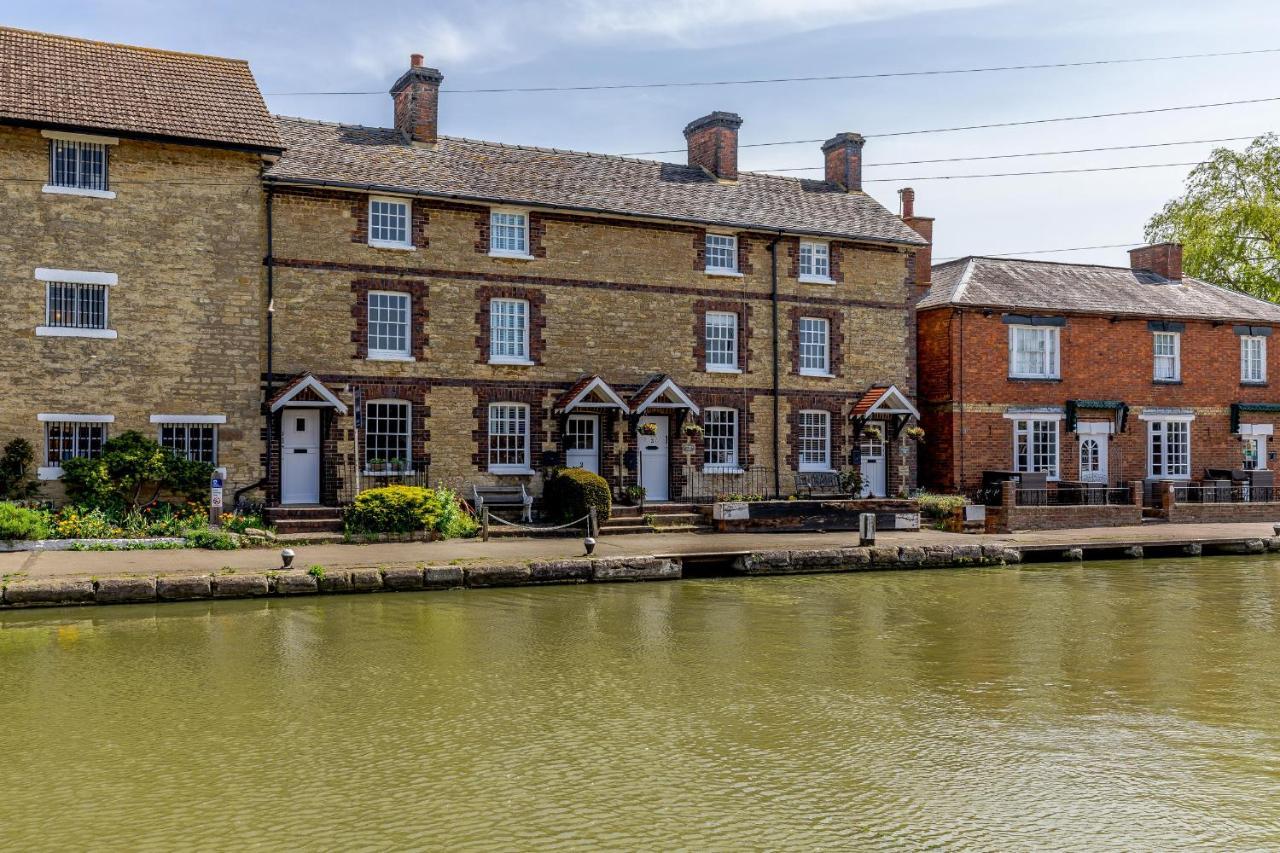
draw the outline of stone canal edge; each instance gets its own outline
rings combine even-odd
[[[56,577],[11,581],[4,586],[0,609],[99,604],[122,604],[328,594],[440,590],[562,584],[673,580],[691,576],[759,576],[1016,565],[1031,559],[1084,560],[1085,548],[1069,547],[1050,551],[1009,544],[933,544],[865,546],[818,549],[767,550],[725,555],[588,557],[516,563],[363,567],[234,573],[132,575],[111,577]],[[1280,551],[1280,536],[1180,545],[1175,552],[1160,551],[1163,556],[1199,556],[1203,553],[1252,554]],[[1143,558],[1144,545],[1114,545],[1098,550],[1097,556]]]

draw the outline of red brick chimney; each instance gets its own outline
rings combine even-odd
[[[931,285],[931,263],[934,217],[916,216],[914,210],[915,192],[910,187],[899,190],[901,209],[901,220],[928,241],[930,245],[917,248],[914,257],[914,283],[922,290],[927,290]]]
[[[1135,271],[1147,271],[1155,273],[1171,281],[1179,282],[1183,279],[1182,264],[1183,245],[1179,243],[1166,242],[1157,244],[1144,246],[1130,250],[1130,266]]]
[[[744,120],[735,113],[717,111],[690,122],[684,129],[688,150],[688,165],[700,167],[720,180],[736,181],[738,177],[737,155],[738,151],[738,130]]]
[[[443,76],[439,70],[422,66],[423,56],[419,54],[411,54],[411,67],[397,81],[390,90],[394,104],[394,124],[406,142],[433,143],[437,142],[438,124],[438,95]]]
[[[861,134],[846,132],[837,135],[822,145],[825,165],[825,177],[827,181],[840,187],[846,191],[862,191],[862,151],[865,141]]]

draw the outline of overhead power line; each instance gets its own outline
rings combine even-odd
[[[904,176],[885,178],[864,179],[862,183],[891,182],[913,182],[933,180],[951,180],[987,178],[1034,176],[1119,171],[1158,168],[1193,166],[1201,165],[1201,161],[1130,165],[1052,170],[1043,170],[997,173],[924,176]]]
[[[1156,148],[1198,144],[1211,144],[1251,140],[1265,134],[1260,133],[1247,136],[1210,139],[1175,141],[1168,142],[1047,151],[914,160],[863,164],[865,168],[875,168],[892,166],[992,160],[1087,153]],[[756,171],[772,173],[821,170],[825,167],[821,165],[814,166],[777,168],[763,167],[749,171]]]
[[[993,253],[989,252],[981,253],[972,253],[968,255],[955,256],[936,259],[935,263],[942,263],[968,257],[1004,257],[1058,253],[1117,248],[1129,248],[1144,245],[1140,243],[1107,244],[1088,246],[1006,252]]]
[[[1124,57],[1111,59],[946,69],[911,70],[905,71],[708,81],[675,81],[584,85],[455,89],[441,88],[442,93],[458,94],[542,93],[642,89],[705,87],[878,79],[1070,68],[1229,57],[1278,53],[1280,48],[1263,48],[1250,50],[1186,54],[1150,57]],[[291,96],[345,96],[386,95],[385,90],[370,91],[316,91],[270,92],[265,94],[275,97]]]
[[[940,128],[885,132],[865,135],[865,138],[881,138],[1021,126],[1088,120],[1116,117],[1153,114],[1180,111],[1205,109],[1280,101],[1280,96],[1242,100],[1114,112],[991,123]],[[740,148],[767,147],[798,144],[816,144],[826,141],[819,138],[742,144]],[[620,156],[643,156],[685,152],[685,148],[626,153]]]

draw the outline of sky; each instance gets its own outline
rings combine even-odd
[[[741,144],[824,139],[846,130],[865,134],[866,190],[895,212],[899,187],[915,187],[917,214],[935,216],[935,258],[1141,243],[1146,219],[1182,190],[1189,166],[1075,174],[941,180],[929,176],[1195,162],[1209,155],[1215,144],[951,163],[877,166],[905,161],[1255,136],[1280,129],[1280,102],[984,130],[887,136],[896,132],[1280,96],[1280,53],[1087,67],[853,80],[568,92],[480,94],[447,90],[729,80],[969,68],[1280,48],[1280,15],[1273,0],[833,0],[434,0],[428,2],[224,0],[63,0],[57,3],[6,0],[0,18],[5,25],[97,39],[248,59],[273,113],[386,127],[392,119],[388,89],[416,51],[445,75],[440,111],[441,133],[487,140],[609,153],[676,151],[649,157],[683,162],[683,125],[715,109],[742,115]],[[742,148],[739,167],[754,170],[819,167],[789,175],[821,177],[820,142]],[[1040,259],[1127,265],[1123,247],[1032,255]],[[354,95],[301,95],[297,92],[373,92]],[[1248,141],[1217,144],[1242,149]]]

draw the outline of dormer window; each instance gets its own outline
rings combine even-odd
[[[490,216],[490,255],[494,256],[530,259],[528,232],[529,228],[528,215],[525,211],[503,210],[492,210]]]
[[[409,249],[413,248],[410,232],[411,206],[407,200],[381,197],[371,197],[369,204],[369,224],[368,239],[369,245],[380,248]]]
[[[114,138],[49,131],[45,131],[41,134],[49,139],[49,162],[48,181],[42,190],[47,193],[81,195],[103,198],[115,198],[115,193],[109,190],[109,162],[108,147],[118,141]]]

